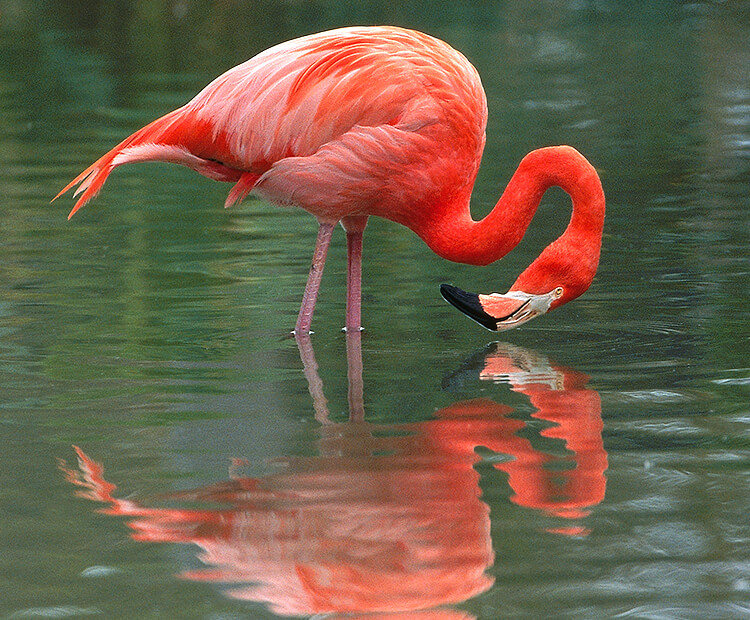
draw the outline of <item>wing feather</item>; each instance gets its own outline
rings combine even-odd
[[[483,134],[486,112],[483,91],[475,70],[458,52],[436,39],[396,28],[346,28],[306,37],[274,47],[227,72],[209,85],[188,104],[198,118],[211,123],[214,133],[227,136],[228,153],[222,158],[242,163],[242,170],[258,170],[256,163],[270,164],[287,157],[310,156],[324,145],[358,126],[398,124],[411,130],[441,120],[445,107],[445,97],[461,100],[474,99],[479,102],[479,114],[466,114],[476,125],[473,131]]]
[[[331,200],[327,211],[343,208],[345,196],[353,204],[365,205],[376,192],[378,184],[398,192],[396,184],[428,179],[440,184],[436,156],[435,143],[451,144],[457,154],[453,167],[468,166],[463,175],[473,178],[484,141],[486,102],[479,77],[469,61],[446,44],[425,34],[392,27],[353,27],[312,35],[277,45],[219,76],[183,107],[141,129],[90,166],[60,193],[80,182],[75,211],[98,192],[114,166],[135,161],[163,160],[186,165],[214,179],[239,182],[226,201],[228,205],[240,200],[254,188],[279,204],[295,204],[318,214],[324,201]]]

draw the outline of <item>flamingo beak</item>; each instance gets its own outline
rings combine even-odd
[[[547,294],[531,294],[520,291],[510,291],[504,294],[494,293],[486,295],[470,293],[450,285],[442,284],[440,288],[443,298],[470,318],[491,331],[504,331],[519,326],[548,311],[552,302],[563,294],[560,286]]]

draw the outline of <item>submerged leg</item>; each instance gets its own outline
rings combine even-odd
[[[294,331],[297,335],[309,334],[314,310],[321,281],[327,253],[335,223],[320,222],[314,254],[297,321]]]
[[[352,216],[343,219],[342,224],[346,231],[347,247],[347,292],[346,319],[344,331],[349,332],[363,330],[361,322],[361,312],[362,246],[363,232],[367,223],[367,216]]]

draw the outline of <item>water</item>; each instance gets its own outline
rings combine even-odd
[[[206,2],[66,3],[0,1],[0,590],[1,617],[211,618],[342,617],[422,620],[515,617],[737,618],[750,616],[748,339],[750,128],[750,15],[744,3],[484,3],[460,7],[436,3],[212,3]],[[317,30],[353,23],[396,23],[435,33],[466,53],[482,73],[490,105],[488,142],[474,197],[476,215],[488,211],[524,153],[546,144],[573,143],[599,168],[609,201],[601,268],[593,286],[581,299],[497,340],[439,300],[438,284],[449,281],[470,290],[502,290],[563,227],[569,212],[564,194],[550,191],[521,247],[487,269],[451,264],[437,258],[409,231],[387,222],[371,222],[365,237],[364,335],[348,338],[339,331],[343,321],[345,265],[342,232],[336,231],[310,341],[298,344],[286,334],[295,321],[316,232],[312,217],[251,199],[228,211],[220,209],[229,187],[164,164],[118,169],[97,201],[66,223],[70,201],[47,202],[71,177],[128,133],[191,97],[215,75],[276,42]]]

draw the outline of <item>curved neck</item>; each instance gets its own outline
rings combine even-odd
[[[546,190],[552,186],[559,186],[571,196],[573,208],[571,220],[564,233],[543,252],[540,259],[550,248],[584,254],[588,262],[594,261],[594,272],[598,261],[604,217],[604,196],[600,180],[593,166],[574,148],[567,146],[554,146],[532,151],[523,159],[492,212],[480,221],[472,220],[469,208],[470,189],[449,204],[439,205],[428,218],[419,223],[415,231],[437,255],[452,261],[480,265],[486,265],[504,256],[520,242]]]

